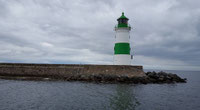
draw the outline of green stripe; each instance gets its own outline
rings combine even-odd
[[[119,23],[121,24],[118,24],[118,28],[121,27],[128,27],[128,24],[123,23]]]
[[[130,47],[129,43],[116,43],[114,49],[114,54],[130,54]]]

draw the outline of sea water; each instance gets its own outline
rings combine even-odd
[[[58,81],[29,81],[7,80],[0,80],[0,110],[200,110],[200,71],[167,71],[177,74],[183,78],[187,78],[187,83],[167,84],[106,84],[102,84],[74,81],[76,82]]]

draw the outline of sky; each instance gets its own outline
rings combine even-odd
[[[0,0],[0,62],[23,63],[46,63],[79,64],[113,64],[114,44],[114,40],[115,33],[114,28],[117,23],[117,17],[118,19],[123,11],[129,19],[129,23],[132,28],[130,35],[131,48],[134,58],[132,61],[132,65],[143,65],[145,69],[185,70],[200,70],[200,1],[198,0]]]

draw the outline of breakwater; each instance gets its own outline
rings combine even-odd
[[[52,79],[71,80],[82,80],[93,81],[91,80],[98,81],[111,81],[115,80],[115,78],[119,76],[122,77],[122,76],[127,77],[145,77],[146,75],[144,74],[142,66],[128,66],[108,65],[88,65],[68,64],[33,64],[15,63],[0,63],[0,77],[3,78],[9,78],[14,79],[12,78],[25,79],[44,79],[42,78],[48,79]],[[102,80],[101,77],[106,77]]]
[[[151,83],[163,83],[180,82],[184,82],[181,78],[176,75],[172,75],[160,74],[145,74],[142,66],[138,66],[116,65],[92,65],[64,64],[35,64],[15,63],[0,63],[0,78],[3,79],[11,79],[32,80],[57,80],[78,81],[82,81],[103,82],[109,82],[114,83],[112,82],[131,83],[144,83],[142,84]]]

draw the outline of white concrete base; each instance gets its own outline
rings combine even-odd
[[[114,55],[114,65],[131,65],[131,55],[125,55],[121,54],[123,55],[119,54],[118,55]]]

